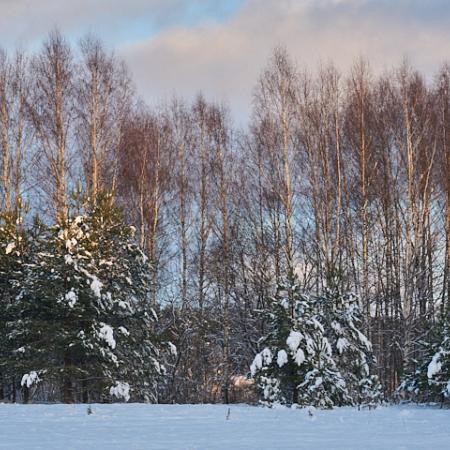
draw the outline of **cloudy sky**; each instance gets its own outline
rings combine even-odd
[[[405,56],[424,72],[431,74],[442,61],[450,58],[450,0],[0,0],[0,45],[9,49],[18,45],[25,48],[37,48],[50,29],[56,26],[74,42],[86,32],[95,32],[128,63],[139,92],[147,101],[156,102],[175,94],[191,97],[201,90],[210,98],[228,103],[236,117],[244,116],[249,110],[252,88],[274,46],[284,45],[299,64],[313,68],[319,61],[332,60],[343,69],[347,69],[358,55],[368,56],[375,72],[399,63]]]

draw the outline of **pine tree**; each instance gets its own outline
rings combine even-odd
[[[426,366],[426,375],[428,382],[430,399],[444,401],[450,398],[450,311],[447,309],[439,325],[439,329],[440,339],[438,345],[434,345],[434,353]],[[421,366],[424,373],[425,371],[425,367]],[[422,374],[422,380],[424,377]]]
[[[355,405],[367,404],[371,405],[379,403],[382,398],[382,390],[377,376],[374,372],[376,362],[373,352],[371,343],[360,329],[363,321],[363,316],[359,306],[358,298],[352,293],[342,294],[338,288],[330,288],[325,290],[324,294],[317,300],[322,311],[322,315],[336,365],[338,369],[344,378],[351,401]]]
[[[24,278],[24,269],[27,259],[27,251],[28,237],[23,224],[23,216],[24,210],[19,200],[15,209],[3,212],[0,216],[0,400],[6,396],[8,390],[11,398],[15,400],[16,386],[15,373],[11,361],[21,357],[22,349],[14,348],[13,331],[10,326],[14,318],[12,312]]]
[[[33,257],[26,274],[26,279],[21,294],[17,340],[29,356],[23,382],[24,387],[41,380],[62,386],[62,397],[65,402],[81,400],[86,402],[93,398],[103,401],[110,395],[128,400],[131,394],[137,398],[149,401],[154,400],[156,379],[164,370],[160,365],[157,339],[154,333],[154,325],[157,320],[156,312],[149,307],[150,269],[146,257],[134,242],[133,229],[125,224],[121,212],[113,203],[112,195],[103,193],[94,202],[88,201],[76,207],[77,214],[70,215],[65,223],[43,229],[34,241]]]
[[[395,393],[395,397],[404,398],[420,402],[434,400],[438,394],[434,386],[430,386],[427,373],[429,364],[434,354],[438,351],[441,335],[441,330],[435,326],[430,326],[427,333],[421,339],[417,341],[417,356],[411,360],[414,368],[404,373],[400,384]]]
[[[336,405],[348,404],[349,400],[344,379],[337,368],[333,358],[331,346],[326,336],[321,317],[318,313],[317,303],[314,299],[301,294],[297,278],[293,273],[288,278],[288,286],[279,286],[276,297],[272,300],[272,307],[268,319],[270,332],[262,341],[264,347],[262,351],[256,355],[251,367],[251,374],[256,379],[256,383],[264,403],[269,404],[276,402],[291,404],[311,405],[323,408],[330,408]]]
[[[429,324],[428,331],[424,337],[418,343],[418,356],[413,361],[416,367],[414,371],[405,373],[401,383],[397,390],[396,394],[418,402],[443,402],[450,397],[450,322],[449,313],[445,311],[436,322]]]
[[[291,313],[291,306],[289,301],[286,297],[287,289],[280,285],[277,290],[277,295],[270,301],[270,311],[267,315],[268,334],[259,341],[263,349],[255,357],[250,369],[252,377],[256,379],[256,385],[264,404],[270,405],[274,403],[286,403],[291,404],[297,402],[297,387],[301,380],[301,376],[298,372],[298,365],[295,358],[289,357],[289,349],[287,341],[296,322]],[[292,277],[290,281],[290,291],[295,301],[300,301],[298,289]]]

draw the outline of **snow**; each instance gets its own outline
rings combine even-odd
[[[288,356],[285,350],[279,350],[277,356],[277,363],[279,367],[281,367],[288,363]]]
[[[367,337],[358,330],[357,331],[358,337],[361,342],[366,346],[367,350],[371,351],[372,350],[372,346],[371,342],[367,339]]]
[[[324,332],[324,328],[320,321],[315,317],[314,316],[311,320],[311,322],[317,330],[320,330],[323,334]]]
[[[30,373],[26,374],[23,375],[21,382],[21,386],[25,386],[26,385],[28,389],[29,388],[34,384],[40,383],[39,382],[40,380],[38,375],[36,371],[31,371]]]
[[[340,337],[342,338],[338,338],[336,345],[336,346],[338,350],[339,354],[342,354],[345,349],[349,346],[349,344],[348,339]]]
[[[116,341],[115,341],[112,327],[106,324],[102,323],[98,334],[100,338],[106,341],[109,346],[113,349],[115,349],[116,345]]]
[[[340,324],[338,322],[334,321],[331,324],[331,326],[336,333],[341,334],[342,332],[342,328]]]
[[[307,337],[306,342],[306,349],[309,355],[314,355],[315,352],[314,347],[314,343],[311,338]]]
[[[71,265],[75,262],[74,261],[71,255],[69,254],[67,254],[64,256],[65,262],[67,265]]]
[[[250,367],[251,375],[254,376],[259,369],[261,369],[263,364],[262,360],[262,356],[259,352],[255,357]]]
[[[293,353],[294,352],[295,352],[299,346],[303,336],[300,332],[295,331],[291,331],[286,341],[286,343]]]
[[[264,348],[261,352],[256,355],[250,367],[251,375],[254,376],[258,370],[262,368],[263,366],[267,366],[271,364],[272,362],[273,356],[271,350],[268,348]]]
[[[298,366],[300,366],[305,360],[305,355],[302,349],[298,349],[295,356],[295,361]]]
[[[326,352],[329,355],[333,354],[332,353],[331,345],[326,337],[323,337],[322,340],[322,347]]]
[[[442,365],[440,361],[440,352],[437,352],[433,357],[431,362],[429,363],[427,371],[427,377],[430,379],[434,377],[434,375],[435,375],[441,371]]]
[[[114,386],[113,385],[110,389],[110,395],[115,397],[119,399],[124,399],[126,403],[130,398],[130,386],[128,383],[117,381]]]
[[[195,449],[222,450],[258,449],[339,450],[424,450],[428,449],[439,450],[449,449],[450,431],[449,425],[450,410],[428,407],[408,406],[381,407],[374,410],[358,410],[354,408],[344,408],[328,411],[306,409],[267,408],[238,405],[157,405],[119,403],[121,404],[91,404],[93,415],[87,415],[87,405],[18,405],[0,404],[0,449],[11,450],[58,450],[62,449],[79,450],[94,449],[98,450]]]
[[[264,348],[262,352],[261,352],[264,364],[265,365],[267,366],[271,364],[273,356],[271,350],[268,348]]]
[[[83,222],[84,218],[83,216],[76,216],[73,220],[73,224],[78,225],[79,225]]]
[[[172,342],[168,342],[169,349],[171,354],[172,355],[176,357],[177,355],[177,348]]]
[[[65,299],[67,302],[70,308],[73,308],[76,303],[78,299],[78,297],[72,288],[72,290],[65,294]]]
[[[126,336],[129,336],[130,334],[128,330],[124,327],[123,326],[119,326],[118,328],[120,332]]]
[[[96,276],[91,276],[92,280],[90,287],[96,297],[100,298],[101,296],[101,289],[103,285],[98,279]]]
[[[13,243],[9,243],[6,248],[5,251],[6,254],[10,254],[14,249],[15,247],[15,243],[11,242]]]
[[[88,271],[83,268],[79,267],[78,270],[91,280],[90,287],[92,291],[96,297],[101,298],[101,288],[103,287],[103,283],[94,275],[90,274]]]
[[[66,240],[65,247],[66,245],[66,249],[70,251],[71,250],[77,245],[77,240],[74,238]]]
[[[321,377],[317,377],[314,385],[314,388],[316,388],[320,387],[323,383],[323,378]]]

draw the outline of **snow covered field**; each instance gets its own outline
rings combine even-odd
[[[223,405],[155,405],[133,404],[92,405],[93,415],[87,415],[87,408],[83,405],[12,405],[0,404],[0,449],[15,450],[43,449],[48,450],[90,450],[173,449],[178,450],[197,449],[257,449],[368,450],[372,449],[407,450],[448,450],[450,446],[450,410],[441,410],[436,408],[409,406],[383,407],[372,411],[343,408],[331,411],[316,411],[311,418],[306,410],[270,409],[240,405],[231,405],[229,421],[227,418],[228,407]]]

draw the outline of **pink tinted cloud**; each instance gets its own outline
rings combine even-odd
[[[201,90],[210,98],[227,101],[236,115],[242,117],[247,114],[250,106],[252,89],[274,46],[285,45],[298,64],[313,68],[320,62],[334,61],[337,66],[344,70],[348,69],[356,58],[362,55],[369,58],[373,69],[377,72],[398,64],[407,56],[419,69],[430,72],[450,56],[450,28],[441,20],[421,20],[420,15],[408,14],[402,15],[402,10],[398,8],[393,12],[389,2],[369,0],[248,0],[242,9],[224,23],[206,23],[190,28],[171,28],[152,38],[124,46],[120,49],[120,53],[129,64],[139,90],[145,98],[152,100],[175,94],[191,96]],[[448,14],[450,20],[450,12],[444,8],[441,14]],[[408,1],[404,0],[403,5],[407,7]]]

